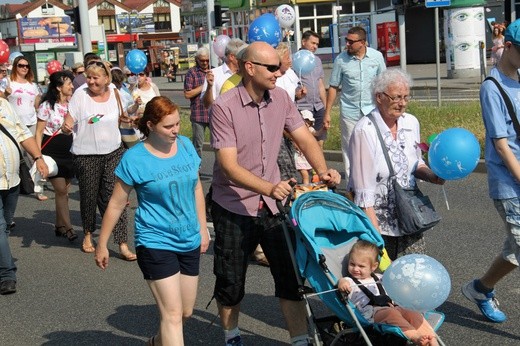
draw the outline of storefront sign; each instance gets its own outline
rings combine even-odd
[[[117,23],[119,27],[119,33],[155,33],[155,25],[152,13],[127,13],[125,14],[120,14],[116,15]]]
[[[284,4],[290,4],[290,1],[288,0],[257,0],[255,4],[259,7],[276,6],[278,6]],[[314,3],[315,2],[319,2],[319,0],[315,1],[311,1]]]
[[[65,16],[63,17],[50,17],[22,18],[19,20],[19,24],[22,41],[22,43],[42,43],[65,42],[75,42],[75,37],[72,32],[70,17]]]

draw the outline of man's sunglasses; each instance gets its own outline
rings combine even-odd
[[[258,62],[250,61],[252,64],[266,67],[266,68],[269,72],[273,73],[277,71],[281,68],[281,64],[277,65],[273,65],[260,63]]]
[[[17,64],[17,67],[20,68],[30,68],[30,65],[28,64],[19,64],[21,63]]]
[[[1,68],[0,73],[7,73],[7,70],[2,69]]]
[[[137,74],[133,73],[127,74],[127,76],[137,76],[135,75],[141,76],[145,76],[146,74],[142,72]]]

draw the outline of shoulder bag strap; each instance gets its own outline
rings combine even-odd
[[[24,161],[23,160],[23,155],[21,151],[20,147],[18,143],[14,138],[7,130],[4,126],[0,124],[0,131],[2,131],[9,139],[13,141],[13,142],[16,146],[18,150],[20,157],[20,162]]]
[[[116,89],[118,88],[114,88],[114,94],[117,102],[120,115],[120,118],[124,116],[124,113],[120,96],[119,92],[120,91]]]
[[[513,123],[514,128],[517,135],[517,138],[520,138],[520,125],[515,113],[513,105],[511,100],[503,88],[500,84],[494,77],[488,76],[484,81],[488,80],[493,82],[496,86],[500,93],[508,110],[510,116]]]
[[[374,118],[373,113],[371,113],[366,116],[372,121],[372,122],[376,130],[377,135],[383,152],[389,169],[390,175],[390,177],[395,177],[395,173],[389,157],[388,151],[386,147],[378,126]]]

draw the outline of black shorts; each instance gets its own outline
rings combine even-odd
[[[200,247],[188,252],[176,252],[172,251],[146,248],[143,246],[139,246],[136,248],[137,260],[138,264],[143,274],[144,280],[158,280],[166,278],[176,274],[180,271],[181,274],[189,276],[199,276],[200,251]]]
[[[298,290],[298,284],[291,260],[280,219],[270,213],[266,207],[260,211],[259,217],[243,216],[228,211],[214,202],[212,209],[212,215],[215,229],[214,256],[214,273],[216,277],[214,296],[219,303],[225,306],[234,306],[242,300],[245,293],[245,283],[249,257],[256,247],[260,243],[270,266],[270,270],[275,282],[275,297],[296,301],[302,300]]]

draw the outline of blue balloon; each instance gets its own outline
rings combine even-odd
[[[145,53],[140,50],[136,49],[132,49],[127,55],[125,59],[126,65],[131,72],[136,74],[142,72],[143,72],[147,65],[147,58],[145,54]]]
[[[281,28],[278,21],[274,15],[270,13],[262,15],[254,20],[251,24],[249,28],[248,35],[248,39],[250,43],[258,41],[262,41],[267,43],[276,48],[280,42],[283,37]]]
[[[469,131],[463,128],[451,128],[444,131],[435,137],[430,146],[428,153],[429,166],[436,175],[446,180],[454,180],[463,178],[470,174],[476,167],[480,158],[480,146],[476,137]]]
[[[449,275],[443,265],[433,258],[425,255],[413,254],[401,257],[394,261],[385,271],[382,278],[382,283],[384,288],[391,299],[400,306],[416,311],[424,312],[435,309],[443,303],[447,299],[451,289],[451,280]]]
[[[293,54],[292,59],[292,68],[296,73],[300,77],[307,74],[312,72],[315,68],[315,64],[316,59],[314,54],[308,50],[302,49]]]

